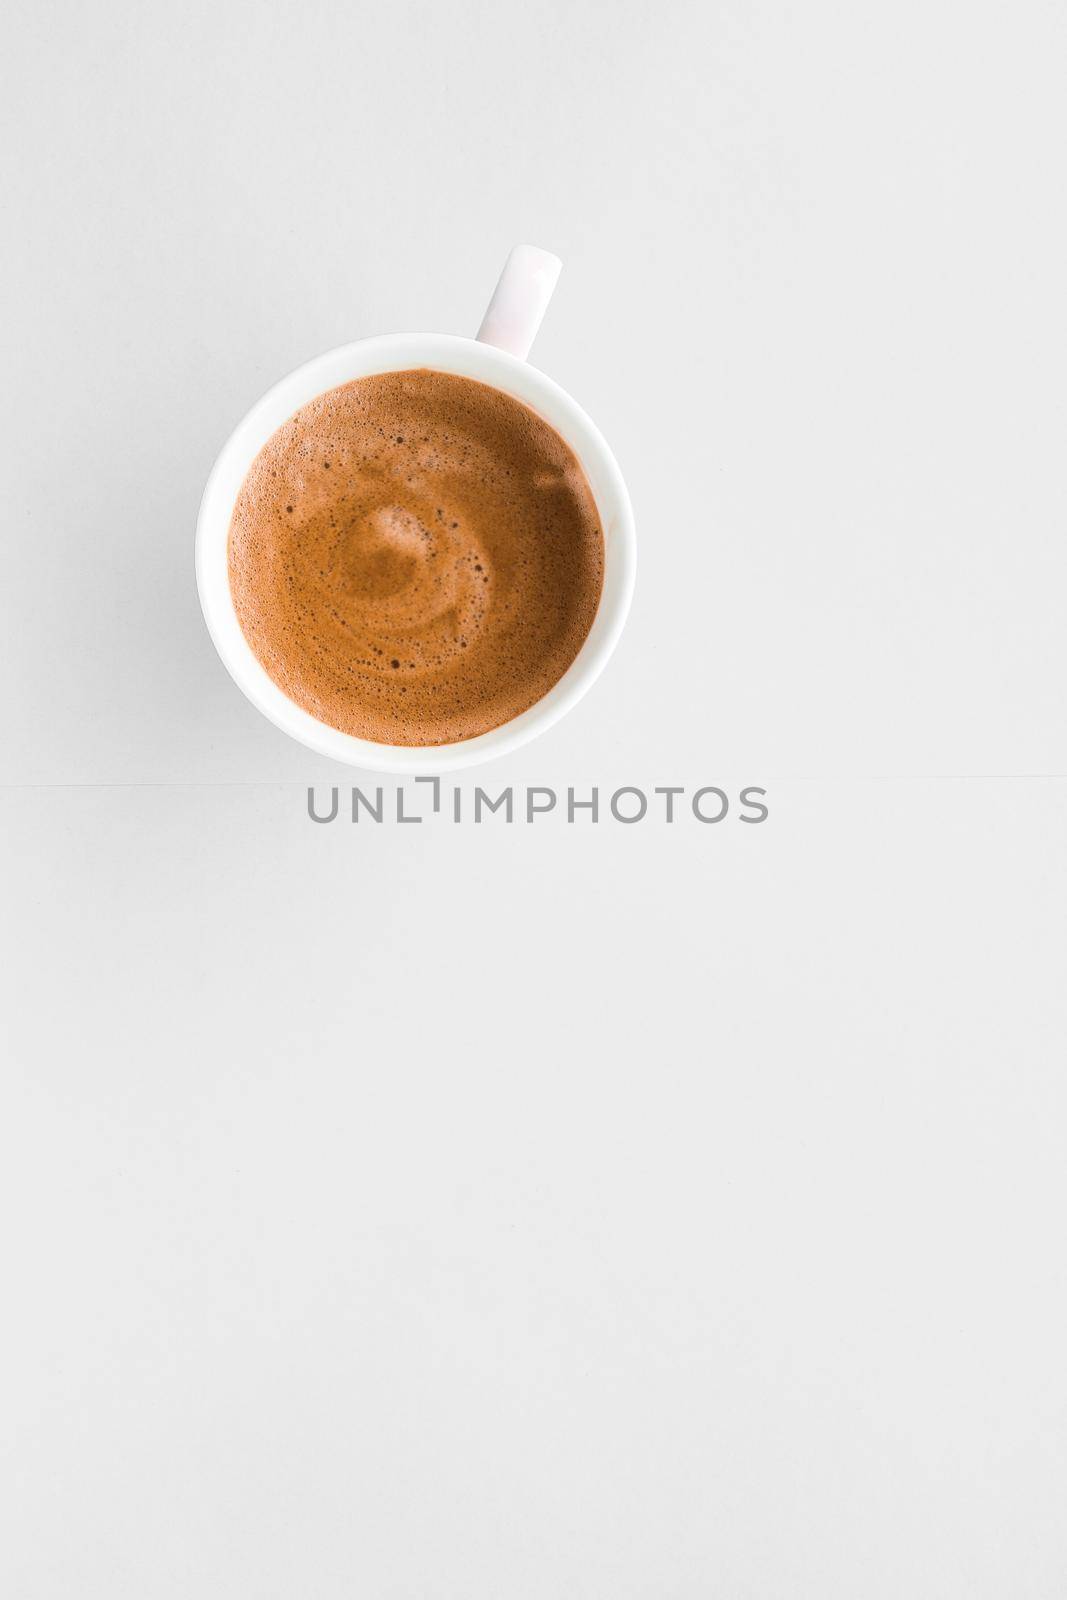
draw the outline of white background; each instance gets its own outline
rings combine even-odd
[[[0,67],[4,508],[0,773],[3,969],[0,1591],[16,1600],[499,1599],[1046,1598],[1067,1591],[1067,1282],[1063,1263],[1067,732],[1064,219],[1066,12],[1050,3],[484,3],[34,4],[9,5]],[[611,668],[563,725],[464,784],[766,786],[768,823],[312,826],[304,789],[359,778],[287,742],[233,688],[202,629],[192,577],[192,524],[213,455],[242,412],[284,371],[337,342],[399,328],[473,332],[508,247],[524,238],[559,252],[566,268],[534,357],[594,415],[630,480],[641,544],[636,606]]]

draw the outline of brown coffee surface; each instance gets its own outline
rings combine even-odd
[[[592,492],[573,453],[551,426],[522,403],[484,384],[452,374],[420,369],[363,378],[326,392],[304,407],[273,435],[254,462],[237,498],[229,535],[229,577],[236,611],[246,639],[271,678],[294,701],[327,725],[378,743],[439,746],[474,736],[505,723],[538,701],[561,678],[590,632],[603,580],[604,541]]]

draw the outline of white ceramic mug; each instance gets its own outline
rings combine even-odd
[[[525,244],[512,250],[476,339],[445,335],[388,335],[362,340],[328,352],[283,378],[245,416],[224,446],[207,481],[199,513],[196,538],[196,574],[201,605],[212,640],[230,674],[252,703],[281,729],[315,751],[357,767],[403,774],[442,772],[481,762],[515,749],[555,723],[593,684],[613,651],[629,610],[635,574],[635,540],[632,510],[622,475],[605,440],[584,411],[557,385],[525,361],[561,269],[557,257]],[[256,456],[276,430],[300,408],[328,389],[365,376],[420,367],[458,374],[494,386],[530,406],[563,437],[581,464],[597,504],[605,541],[604,586],[593,625],[578,655],[556,685],[528,710],[504,724],[478,736],[441,746],[392,746],[357,738],[328,726],[294,703],[271,679],[253,653],[239,625],[230,590],[227,555],[228,532],[237,495]]]

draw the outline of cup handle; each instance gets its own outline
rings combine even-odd
[[[477,334],[478,340],[495,346],[521,359],[526,359],[537,333],[561,272],[562,262],[557,256],[535,246],[522,244],[511,249]]]

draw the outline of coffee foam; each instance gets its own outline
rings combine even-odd
[[[421,369],[363,378],[327,392],[303,408],[272,436],[251,467],[236,502],[229,534],[229,582],[241,629],[267,673],[290,698],[327,725],[377,743],[439,746],[475,736],[505,723],[541,699],[570,666],[593,624],[603,583],[604,542],[591,490],[573,453],[549,424],[520,402],[484,384],[451,374]]]

